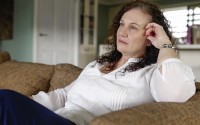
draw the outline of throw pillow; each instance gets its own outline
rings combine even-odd
[[[55,73],[54,73],[52,78],[50,82],[50,87],[49,91],[56,90],[54,89],[62,88],[68,85],[76,79],[82,70],[82,69],[78,67],[71,64],[57,64],[55,67]]]

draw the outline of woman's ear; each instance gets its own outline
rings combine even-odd
[[[146,42],[146,46],[151,46],[152,45],[151,41],[147,39]]]

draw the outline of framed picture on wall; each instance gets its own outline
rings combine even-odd
[[[14,16],[13,18],[14,8],[14,0],[0,0],[0,40],[12,39],[13,37],[13,20]]]

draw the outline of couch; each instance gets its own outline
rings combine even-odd
[[[71,64],[62,64],[50,65],[37,63],[27,62],[21,62],[14,60],[12,60],[8,52],[0,52],[0,89],[9,89],[14,90],[23,94],[27,96],[32,96],[30,95],[36,94],[40,91],[44,91],[46,92],[51,91],[55,89],[63,87],[69,84],[78,77],[82,69],[78,67]],[[200,84],[196,81],[196,94],[190,99],[184,103],[160,102],[155,102],[134,107],[122,110],[109,113],[96,118],[92,121],[91,125],[196,125],[200,124]]]

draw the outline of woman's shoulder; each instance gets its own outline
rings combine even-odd
[[[138,70],[138,72],[145,73],[146,74],[150,74],[159,66],[156,64],[157,63],[146,66],[145,67]]]
[[[92,61],[86,65],[86,67],[84,69],[92,68],[97,67],[98,64],[96,60],[94,60]]]
[[[81,74],[84,74],[90,72],[96,72],[97,70],[98,68],[99,70],[100,64],[95,60],[91,62],[86,65]]]
[[[83,70],[80,75],[80,76],[84,76],[87,75],[85,76],[91,75],[95,75],[99,74],[99,68],[101,65],[95,60],[89,63],[88,64]]]

